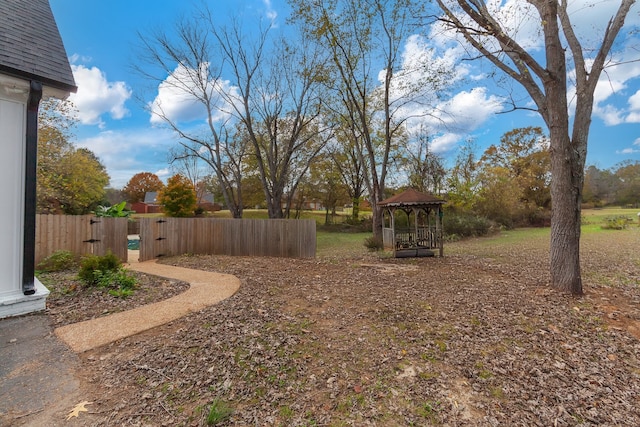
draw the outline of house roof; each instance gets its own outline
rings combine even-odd
[[[73,92],[77,90],[65,49],[49,4],[48,0],[0,0],[0,73],[24,79],[41,81],[45,85],[69,92]]]
[[[432,205],[444,204],[446,202],[430,194],[420,192],[414,189],[410,188],[403,192],[386,199],[378,203],[379,206],[394,207],[409,206]]]
[[[158,202],[157,203],[158,192],[146,192],[145,195],[144,199],[144,203],[149,204],[157,204]]]

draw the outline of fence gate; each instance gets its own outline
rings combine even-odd
[[[127,233],[128,231],[126,218],[93,217],[89,219],[91,236],[87,241],[92,244],[92,254],[101,256],[110,251],[124,262],[128,262],[128,242]]]
[[[167,220],[162,218],[154,219],[150,219],[144,218],[139,221],[140,226],[139,237],[140,235],[139,261],[141,262],[164,256],[168,252],[166,251],[167,239]]]
[[[38,215],[36,217],[36,253],[35,259],[36,265],[46,257],[59,250],[67,250],[77,255],[104,255],[110,250],[125,263],[128,259],[127,218],[102,218],[86,215],[82,216],[60,215]]]

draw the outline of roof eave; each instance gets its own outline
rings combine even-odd
[[[38,81],[42,83],[47,87],[53,88],[68,93],[77,93],[77,86],[71,84],[58,81],[31,73],[20,70],[0,64],[0,73],[15,77],[23,80],[34,81]]]

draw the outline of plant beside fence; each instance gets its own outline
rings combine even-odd
[[[122,261],[126,263],[128,254],[127,245],[127,218],[96,217],[91,215],[74,216],[70,215],[36,215],[36,248],[35,261],[36,265],[54,252],[63,250],[68,251],[78,256],[91,255],[105,255],[110,251]]]

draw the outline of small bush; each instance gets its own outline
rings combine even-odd
[[[383,241],[380,237],[372,236],[373,237],[366,238],[364,242],[364,246],[371,252],[379,251],[383,249]]]
[[[603,229],[618,230],[622,230],[627,228],[628,224],[633,221],[629,218],[624,216],[617,216],[615,217],[611,217],[605,218],[605,223],[602,227]]]
[[[114,287],[120,289],[131,290],[135,287],[136,281],[135,277],[121,266],[114,270],[94,270],[94,284],[100,287],[107,288]]]
[[[81,262],[79,277],[82,281],[88,285],[97,285],[102,275],[109,271],[113,272],[119,269],[121,262],[113,253],[109,252],[103,256],[98,256],[92,255],[84,258]],[[102,273],[96,274],[97,270]]]
[[[454,240],[467,237],[475,237],[487,235],[491,231],[492,227],[491,223],[487,218],[471,214],[459,213],[450,212],[444,215],[443,222],[443,226],[447,241],[448,240]]]
[[[60,250],[53,253],[40,262],[37,266],[37,270],[44,272],[53,272],[62,271],[70,269],[74,266],[76,261],[73,253],[69,251]]]

